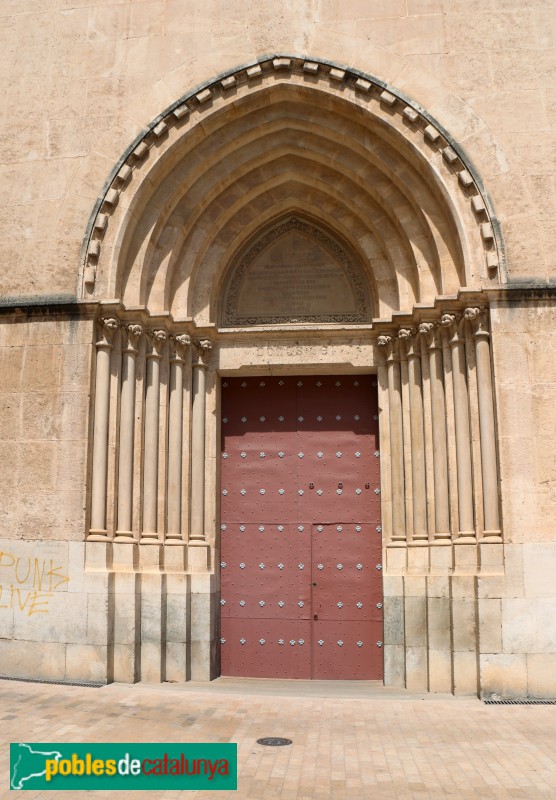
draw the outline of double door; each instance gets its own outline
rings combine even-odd
[[[223,675],[317,679],[382,679],[382,586],[377,392],[372,376],[303,376],[224,379],[222,385],[221,519],[221,671]]]

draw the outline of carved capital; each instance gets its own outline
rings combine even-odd
[[[112,347],[113,336],[115,332],[119,327],[119,323],[117,319],[113,318],[101,318],[99,321],[100,337],[97,343],[97,347]]]
[[[464,310],[464,317],[467,321],[471,321],[476,319],[482,314],[482,309],[477,307],[469,307]]]
[[[413,349],[414,343],[413,339],[414,333],[413,329],[409,328],[401,328],[398,332],[397,336],[398,352],[401,359],[406,360],[409,355],[413,355]]]
[[[440,324],[449,338],[449,342],[451,347],[465,343],[465,328],[466,320],[464,315],[458,315],[450,313],[446,313],[441,318]]]
[[[184,359],[187,351],[191,344],[191,337],[187,334],[182,334],[175,336],[171,336],[172,351],[173,349],[172,358],[173,361],[180,361]]]
[[[423,337],[418,329],[412,329],[407,332],[411,335],[403,337],[403,341],[408,359],[420,358],[422,350],[422,345]],[[400,336],[401,338],[402,331],[400,331]]]
[[[133,322],[132,324],[122,325],[122,331],[124,338],[124,344],[123,349],[124,351],[136,353],[137,352],[138,342],[144,331],[143,327],[139,324]]]
[[[432,322],[424,322],[419,325],[419,336],[421,340],[422,350],[424,353],[428,349],[432,350],[440,348],[442,345],[442,336],[441,332],[442,330],[439,325]]]
[[[464,317],[469,323],[474,336],[477,337],[482,336],[487,337],[489,336],[488,323],[488,311],[484,308],[466,308],[464,312]]]
[[[380,363],[385,364],[388,357],[391,351],[392,337],[388,335],[379,335],[377,339],[378,356]]]
[[[448,329],[454,325],[457,319],[455,314],[446,313],[442,315],[440,322],[441,326]]]
[[[148,353],[148,357],[160,358],[162,355],[163,348],[168,336],[165,330],[159,329],[152,329],[147,332],[152,350]]]
[[[380,349],[379,352],[380,356],[384,361],[389,363],[395,360],[399,360],[400,352],[400,340],[396,333],[380,335],[377,340],[377,345]]]
[[[213,347],[211,340],[207,338],[195,340],[195,345],[198,355],[198,359],[200,364],[206,365]]]
[[[427,336],[433,332],[435,328],[434,323],[430,322],[425,322],[420,324],[418,330],[419,334],[423,336]]]

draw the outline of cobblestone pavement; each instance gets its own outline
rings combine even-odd
[[[157,742],[238,742],[238,792],[148,792],[148,798],[250,798],[254,800],[328,798],[336,800],[435,798],[556,798],[556,706],[486,706],[475,698],[405,694],[370,685],[236,681],[222,679],[212,684],[118,685],[88,688],[0,681],[1,727],[0,798],[57,798],[70,800],[71,792],[9,792],[8,741],[46,742],[84,741]],[[292,746],[275,748],[256,745],[256,739],[268,735],[292,738]],[[141,792],[78,792],[79,798],[111,797],[140,799]]]

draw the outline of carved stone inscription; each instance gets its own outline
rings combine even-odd
[[[292,216],[265,233],[247,252],[234,269],[226,300],[225,323],[234,325],[309,322],[365,322],[368,317],[364,277],[340,244],[319,228]]]
[[[302,234],[292,231],[267,248],[254,262],[239,298],[238,311],[240,315],[310,314],[345,313],[356,313],[356,305],[352,290],[346,275],[338,264],[324,248]]]

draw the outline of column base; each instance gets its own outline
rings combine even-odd
[[[460,532],[456,538],[453,543],[456,545],[470,545],[477,544],[477,539],[474,532]]]
[[[107,530],[97,529],[90,529],[90,530],[87,536],[87,541],[98,541],[103,542],[110,541],[109,535]]]
[[[133,535],[132,531],[116,531],[115,537],[114,541],[118,543],[122,543],[137,544],[137,539]]]
[[[481,536],[480,543],[486,543],[484,544],[495,543],[502,543],[503,541],[502,535],[500,530],[485,530]]]
[[[436,535],[431,544],[435,546],[447,546],[452,544],[451,534],[441,534],[437,539]]]

